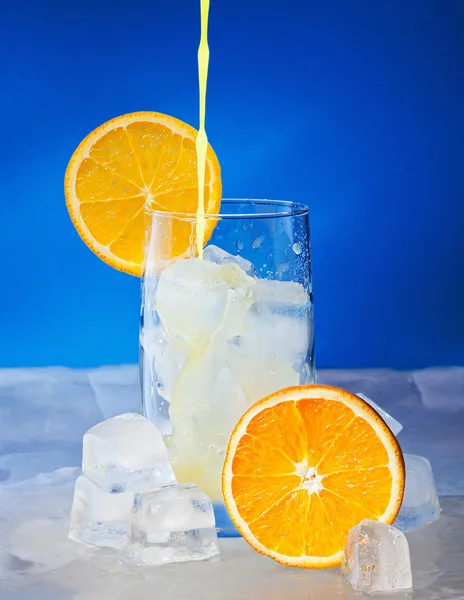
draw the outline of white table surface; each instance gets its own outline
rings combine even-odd
[[[73,370],[62,368],[0,370],[0,600],[93,600],[163,598],[200,600],[248,598],[252,600],[354,598],[360,596],[346,585],[336,569],[314,572],[285,568],[251,550],[242,539],[221,540],[221,560],[212,562],[171,565],[158,569],[146,580],[128,572],[105,553],[84,557],[75,555],[76,548],[66,545],[66,521],[72,495],[72,482],[80,469],[82,433],[97,422],[123,412],[140,410],[138,367],[129,365],[89,370]],[[456,497],[464,495],[464,368],[454,367],[405,373],[386,370],[357,370],[319,371],[319,381],[366,394],[404,424],[399,440],[404,451],[424,455],[432,461],[439,494],[456,498],[443,498],[444,515],[437,523],[409,536],[415,574],[415,593],[408,596],[423,600],[464,598],[464,501]]]

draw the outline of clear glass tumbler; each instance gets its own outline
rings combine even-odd
[[[158,426],[164,437],[178,481],[198,484],[214,502],[219,533],[226,536],[237,534],[224,508],[221,490],[221,470],[231,431],[247,408],[259,399],[282,388],[314,382],[314,334],[308,208],[291,202],[260,200],[222,200],[220,215],[206,215],[206,231],[209,238],[205,246],[203,258],[199,258],[195,245],[197,215],[154,211],[149,211],[142,293],[140,356],[144,415]]]

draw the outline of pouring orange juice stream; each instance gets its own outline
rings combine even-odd
[[[208,30],[208,21],[210,0],[200,0],[201,14],[201,36],[198,51],[199,98],[199,130],[196,143],[198,182],[198,205],[197,210],[196,233],[197,254],[201,260],[203,257],[203,249],[205,234],[205,204],[204,191],[206,160],[208,141],[205,127],[206,95],[209,59],[209,50],[207,34]]]

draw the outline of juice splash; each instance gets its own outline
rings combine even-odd
[[[205,126],[206,102],[206,93],[209,61],[208,30],[208,21],[210,0],[200,0],[201,16],[201,34],[198,52],[199,97],[199,130],[196,143],[198,182],[198,199],[196,229],[196,235],[197,255],[201,260],[203,257],[203,250],[205,234],[205,214],[204,189],[205,177],[206,157],[208,142]]]

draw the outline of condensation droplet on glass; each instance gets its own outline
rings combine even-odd
[[[259,248],[262,244],[264,240],[264,236],[260,236],[256,238],[251,242],[251,246],[254,250],[255,249]]]
[[[236,246],[239,251],[243,250],[244,246],[244,242],[242,240],[238,240],[236,244]]]
[[[292,249],[295,254],[300,255],[302,252],[302,247],[300,242],[297,242],[292,245]]]

